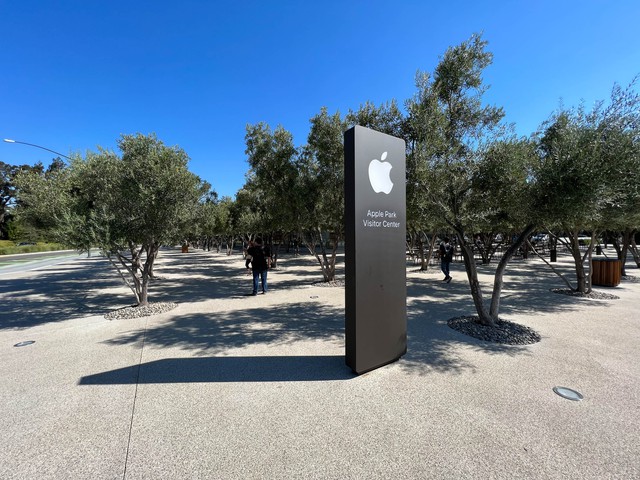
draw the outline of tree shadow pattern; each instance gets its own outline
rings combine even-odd
[[[148,381],[178,381],[189,378],[199,381],[253,381],[282,378],[275,373],[282,366],[277,359],[256,376],[248,372],[260,369],[261,362],[250,357],[234,356],[230,350],[258,344],[282,346],[278,351],[286,353],[287,346],[303,340],[325,340],[341,348],[344,343],[344,308],[328,305],[310,300],[267,307],[249,306],[226,311],[203,311],[185,314],[169,313],[166,320],[156,322],[151,328],[132,330],[105,342],[110,345],[134,344],[142,341],[156,348],[176,348],[188,350],[204,362],[191,364],[187,360],[179,359],[149,365],[150,373],[160,364],[185,374]],[[109,310],[131,304],[132,298],[105,259],[94,257],[57,265],[27,278],[3,281],[0,287],[0,299],[4,304],[0,317],[0,329],[25,328],[40,324],[105,313]],[[494,355],[528,355],[527,346],[501,345],[477,340],[452,330],[446,323],[449,318],[475,313],[464,271],[454,271],[454,281],[446,285],[433,275],[409,274],[407,284],[408,351],[399,364],[402,368],[419,374],[433,371],[454,372],[472,370],[476,368],[457,353],[457,347],[462,345]],[[186,255],[172,249],[162,251],[151,290],[151,301],[198,302],[211,300],[236,301],[250,291],[251,278],[245,274],[242,256],[227,257],[204,252]],[[531,326],[535,329],[535,316],[542,311],[549,313],[574,310],[588,304],[602,305],[602,301],[556,295],[548,291],[555,276],[540,264],[522,262],[510,266],[506,277],[501,314],[506,319],[513,314],[531,314]],[[277,281],[278,271],[272,272],[273,288],[286,290],[309,286],[321,279],[321,273],[309,268],[316,260],[310,256],[281,258],[281,267],[289,279]],[[346,378],[342,367],[335,373],[336,356],[304,356],[286,355],[292,365],[326,367],[333,372],[331,378]],[[224,365],[237,367],[246,374],[205,373],[208,365],[224,370]],[[285,378],[327,379],[322,375],[288,373]],[[131,374],[130,370],[124,369],[101,379],[106,382]],[[201,371],[200,376],[188,377],[188,367]],[[100,382],[100,377],[83,383]]]

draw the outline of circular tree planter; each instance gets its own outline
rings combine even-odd
[[[531,328],[505,320],[498,320],[495,327],[486,326],[479,324],[477,316],[463,316],[450,319],[447,323],[449,327],[459,332],[477,339],[496,343],[512,345],[525,345],[537,343],[541,340],[541,336]]]

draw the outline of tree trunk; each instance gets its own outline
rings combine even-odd
[[[537,251],[535,247],[528,242],[529,246],[532,250],[543,262],[547,264],[556,275],[559,276],[562,281],[566,284],[569,289],[574,290],[574,289],[569,280],[557,269],[542,255]]]
[[[575,264],[576,278],[576,291],[582,293],[589,293],[589,290],[587,288],[587,275],[586,271],[585,266],[581,259],[582,257],[581,253],[577,247],[575,248],[571,247],[571,253],[574,259]]]
[[[640,252],[638,251],[638,247],[636,243],[635,237],[635,233],[636,231],[635,230],[631,236],[631,244],[630,249],[634,258],[635,261],[638,268],[640,268]]]
[[[152,277],[153,269],[159,250],[159,245],[155,242],[151,242],[145,249],[147,253],[146,258],[142,272],[140,284],[140,293],[138,306],[143,306],[148,305],[148,289],[149,279]]]
[[[507,265],[517,250],[526,244],[530,235],[532,234],[536,224],[530,224],[521,232],[516,241],[512,243],[503,255],[499,262],[495,272],[494,281],[490,310],[489,314],[493,321],[497,321],[499,317],[500,299],[501,293],[503,286],[503,277]]]
[[[275,248],[274,250],[273,245],[271,249],[272,259],[271,267],[275,269],[278,266],[279,252],[281,244],[279,242]]]
[[[626,277],[626,270],[625,266],[628,252],[630,247],[632,236],[633,238],[633,230],[628,228],[622,233],[623,240],[620,253],[618,257],[621,262],[621,275]]]
[[[129,242],[129,248],[131,255],[131,267],[132,271],[136,274],[141,271],[141,257],[144,247],[138,249],[137,245],[132,242]]]
[[[420,258],[421,270],[424,270],[424,246],[422,240],[422,238],[420,234],[416,232],[411,237],[411,242],[409,251],[412,259],[415,265],[415,258]]]
[[[486,265],[490,264],[491,260],[492,244],[494,236],[493,234],[479,234],[480,241],[475,243],[476,248],[478,248],[480,254],[482,259],[482,264]]]
[[[472,249],[465,241],[465,232],[460,226],[453,226],[456,231],[464,262],[474,305],[478,316],[478,322],[482,325],[494,327],[495,323],[486,308],[484,303],[482,291],[478,277],[477,269]]]
[[[335,280],[335,265],[338,245],[340,236],[334,233],[334,240],[332,252],[330,257],[328,256],[326,247],[322,239],[321,231],[318,227],[315,231],[311,231],[310,230],[308,240],[306,234],[304,237],[304,242],[311,254],[318,260],[323,276],[325,282],[331,282]],[[319,244],[321,253],[319,254],[317,250]]]
[[[135,296],[137,304],[139,305],[141,300],[142,288],[142,284],[141,279],[139,275],[139,270],[133,266],[132,260],[127,258],[119,252],[116,255],[121,264],[128,273],[131,278],[133,285],[129,284],[125,278],[125,281],[132,290]],[[118,270],[122,276],[120,269],[118,269]]]
[[[118,265],[113,259],[110,253],[106,252],[107,258],[114,267],[122,279],[125,284],[130,288],[136,299],[137,303],[139,298],[137,287],[135,284],[135,276],[132,271],[127,259],[118,253],[117,252],[116,257],[120,262],[129,275],[134,278],[134,285],[131,284]]]
[[[580,250],[579,239],[579,229],[575,229],[569,232],[569,241],[567,242],[561,239],[561,243],[568,247],[574,260],[576,276],[576,291],[582,293],[587,294],[591,292],[591,273],[585,266],[585,264],[588,260],[590,264],[592,250],[595,243],[596,232],[592,232],[590,243],[584,255],[583,256]]]
[[[148,275],[150,279],[155,279],[154,270],[155,261],[159,252],[159,246],[155,242],[151,248],[147,248],[147,263],[149,262],[149,258],[152,257],[151,262],[149,266]]]
[[[226,243],[227,241],[226,246],[227,246],[226,253],[229,256],[233,255],[232,254],[233,249],[234,237],[232,236],[228,237],[227,236]]]
[[[434,232],[429,243],[429,249],[427,255],[423,255],[422,259],[422,263],[421,270],[423,271],[427,271],[429,267],[428,267],[430,259],[432,258],[435,247],[436,241],[436,235]]]
[[[417,246],[420,262],[420,271],[428,271],[428,265],[427,258],[428,258],[425,254],[425,245],[421,233],[418,233],[417,242]]]

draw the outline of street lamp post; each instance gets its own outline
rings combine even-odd
[[[30,143],[15,140],[11,139],[4,139],[4,142],[9,143],[14,143],[27,145],[42,149],[48,151],[65,158],[69,160],[71,160],[71,158],[65,155],[42,146]]]

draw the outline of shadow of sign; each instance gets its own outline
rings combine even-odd
[[[82,377],[77,385],[154,384],[183,383],[262,382],[336,381],[352,379],[356,377],[345,364],[344,356],[258,356],[254,357],[227,357],[181,358],[165,359],[144,363],[139,366],[131,366]]]

